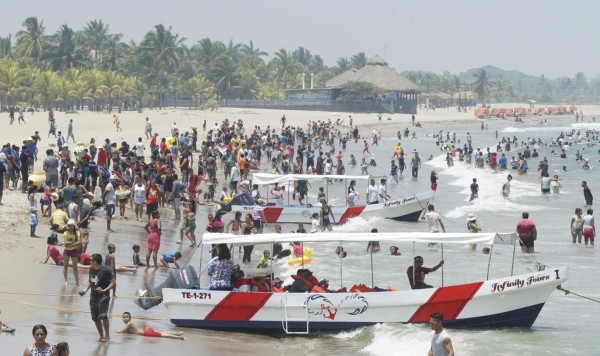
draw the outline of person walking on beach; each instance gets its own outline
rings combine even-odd
[[[66,140],[67,144],[69,142],[69,138],[71,138],[73,141],[74,144],[76,142],[75,139],[73,131],[73,119],[70,119],[69,123],[68,124],[68,132]]]
[[[90,302],[91,316],[96,326],[100,337],[98,341],[103,342],[110,342],[108,311],[110,302],[110,292],[114,286],[114,281],[112,273],[108,268],[102,266],[102,256],[99,254],[93,254],[91,257],[91,267],[89,271],[89,278],[86,286],[83,290],[79,292],[80,296],[84,296],[88,290],[92,289],[90,296]]]
[[[146,116],[145,131],[146,139],[150,139],[152,136],[152,124],[149,118],[147,117]]]
[[[431,356],[454,356],[454,352],[452,342],[447,332],[443,327],[443,316],[440,312],[436,312],[431,314],[430,325],[432,332],[431,346],[428,355]]]
[[[589,188],[586,181],[582,181],[581,184],[582,189],[583,187],[583,192],[586,203],[586,205],[593,205],[593,196],[590,189]]]
[[[510,183],[512,180],[512,175],[508,174],[507,179],[507,180],[503,185],[502,189],[502,193],[503,197],[508,198],[510,194],[510,188],[511,184]]]
[[[587,215],[582,218],[583,228],[583,234],[585,245],[588,245],[588,241],[594,247],[595,231],[595,223],[593,215],[593,209],[589,208],[587,211]]]
[[[120,126],[120,120],[117,115],[113,115],[113,122],[116,128],[116,132],[123,131],[121,127]]]
[[[536,226],[533,220],[529,219],[529,212],[522,212],[522,219],[518,223],[516,229],[517,236],[519,237],[519,242],[521,249],[523,253],[534,253],[534,242],[537,238],[537,233]]]

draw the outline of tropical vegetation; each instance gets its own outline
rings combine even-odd
[[[280,100],[286,98],[286,89],[298,89],[312,80],[316,88],[322,88],[327,80],[349,69],[359,69],[367,64],[367,56],[363,51],[349,57],[338,58],[334,67],[328,67],[322,57],[301,46],[293,50],[282,48],[270,55],[258,48],[254,42],[237,43],[232,40],[226,43],[205,38],[189,45],[187,38],[160,24],[155,26],[138,42],[124,42],[122,34],[112,32],[110,25],[100,20],[90,20],[82,29],[75,29],[64,23],[54,32],[46,28],[44,20],[37,17],[29,17],[15,34],[0,35],[0,105],[54,107],[64,110],[95,110],[138,109],[168,105],[185,105],[191,108],[202,104],[236,100]],[[598,102],[600,98],[600,78],[589,80],[583,74],[551,80],[543,76],[535,77],[512,71],[504,71],[490,66],[457,74],[437,74],[418,71],[404,72],[406,76],[421,87],[424,96],[444,94],[455,99],[460,92],[473,91],[482,103],[531,99],[541,102],[560,102],[579,103]],[[350,82],[343,92],[345,100],[359,99],[381,91],[376,88]]]

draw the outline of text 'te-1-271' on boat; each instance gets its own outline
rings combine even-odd
[[[375,204],[360,204],[351,202],[352,196],[344,197],[347,205],[331,205],[331,211],[336,218],[336,222],[341,224],[346,223],[349,219],[360,216],[365,219],[377,217],[402,221],[416,222],[434,196],[434,191],[428,191],[415,194],[411,194],[399,199],[393,199]],[[373,177],[366,175],[359,176],[292,174],[280,175],[265,173],[254,173],[252,177],[252,185],[269,186],[277,185],[287,187],[288,195],[296,188],[299,181],[303,184],[310,183],[314,184],[323,183],[327,192],[332,181],[343,181],[347,190],[348,181],[368,181]],[[294,205],[284,203],[284,196],[280,199],[269,199],[268,193],[265,201],[264,212],[266,223],[310,223],[310,216],[320,211],[319,201],[314,204]],[[221,205],[220,210],[224,212],[234,212],[251,213],[255,202],[248,193],[242,191],[237,194],[230,203]]]
[[[515,247],[518,240],[515,234],[477,233],[417,233],[410,233],[364,233],[260,234],[243,236],[217,233],[205,233],[201,245],[204,249],[219,244],[245,245],[254,244],[283,244],[292,242],[316,245],[332,242],[338,245],[372,241],[391,243],[413,243],[413,249],[416,243],[438,244],[442,247],[449,244],[489,244],[493,253],[494,245],[505,244],[512,250],[513,256],[510,276],[489,279],[492,252],[489,256],[486,279],[460,284],[444,285],[442,272],[442,286],[423,289],[395,290],[360,285],[344,288],[342,263],[340,263],[340,290],[328,291],[326,285],[316,284],[310,291],[295,293],[278,283],[273,268],[278,262],[272,259],[267,282],[269,289],[251,288],[257,279],[265,277],[265,270],[259,270],[253,279],[250,271],[246,271],[247,277],[236,281],[234,290],[212,290],[200,285],[200,279],[193,267],[188,265],[179,270],[173,270],[167,280],[156,288],[148,284],[135,303],[147,310],[161,303],[167,308],[170,320],[175,326],[271,334],[306,334],[318,331],[342,331],[382,323],[428,323],[433,312],[443,312],[445,325],[472,328],[531,327],[552,292],[568,279],[568,267],[543,267],[533,272],[513,276]],[[373,285],[373,253],[371,252],[371,282]]]

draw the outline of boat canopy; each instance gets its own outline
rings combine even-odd
[[[375,240],[381,242],[419,242],[449,244],[474,244],[478,243],[487,244],[516,244],[518,239],[515,233],[432,233],[426,232],[388,233],[378,233],[374,234],[369,232],[357,233],[314,233],[310,234],[288,233],[283,233],[279,234],[275,233],[246,235],[238,235],[219,233],[212,233],[206,232],[202,238],[202,244],[219,244],[223,243],[232,244],[241,244],[245,245],[250,244],[273,243],[306,242],[365,242]]]
[[[338,175],[321,175],[299,174],[293,174],[279,175],[267,173],[253,173],[252,178],[252,184],[264,185],[275,184],[275,183],[280,184],[297,181],[299,180],[316,181],[339,179],[344,180],[351,180],[364,181],[369,180],[370,177],[367,175],[356,176]]]

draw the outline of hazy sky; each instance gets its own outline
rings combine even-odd
[[[213,40],[243,42],[253,41],[256,47],[271,54],[282,47],[291,50],[302,46],[323,57],[327,65],[333,66],[339,56],[350,56],[362,50],[370,57],[376,53],[386,58],[390,65],[398,70],[425,70],[440,73],[446,70],[455,73],[489,64],[505,69],[522,71],[529,74],[549,77],[572,76],[581,70],[589,77],[600,75],[600,32],[597,20],[600,4],[595,1],[511,0],[494,1],[488,0],[415,0],[411,1],[393,0],[298,0],[294,1],[276,0],[203,1],[199,0],[118,0],[37,0],[0,0],[0,37],[21,30],[24,19],[32,15],[44,20],[47,34],[54,33],[62,23],[79,30],[90,20],[101,19],[110,25],[113,33],[122,33],[125,40],[141,41],[144,35],[157,24],[172,26],[174,32],[187,39],[186,45],[191,46],[205,36]]]

